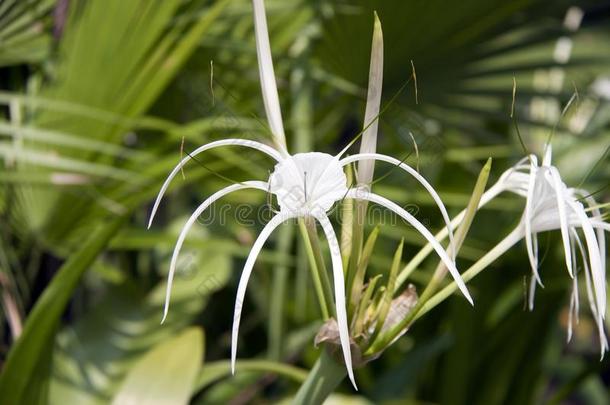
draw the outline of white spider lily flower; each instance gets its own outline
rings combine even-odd
[[[586,282],[587,294],[591,311],[597,323],[602,357],[608,349],[608,344],[604,329],[604,322],[606,310],[606,270],[605,231],[610,231],[610,224],[604,222],[596,202],[586,191],[567,187],[562,180],[557,168],[551,164],[552,152],[551,146],[547,145],[541,165],[535,155],[523,159],[501,176],[500,180],[483,195],[481,205],[485,204],[503,191],[509,191],[526,198],[526,207],[519,226],[525,238],[528,256],[532,270],[532,280],[530,285],[529,308],[533,310],[536,284],[543,285],[538,271],[539,259],[537,233],[559,229],[561,233],[566,266],[568,273],[573,279],[568,329],[568,341],[572,335],[573,320],[578,321],[579,304],[578,299],[578,285],[576,272],[577,252],[581,254]],[[584,237],[584,244],[579,233],[579,229]]]
[[[267,182],[259,181],[247,181],[228,186],[211,195],[194,212],[183,227],[174,249],[170,265],[164,310],[163,323],[168,313],[172,283],[180,250],[188,232],[199,216],[218,199],[230,193],[245,189],[256,189],[268,192],[276,197],[280,210],[265,226],[256,240],[248,256],[241,275],[236,296],[232,333],[231,368],[235,371],[238,334],[242,308],[248,282],[255,262],[264,244],[275,228],[287,220],[302,217],[311,217],[319,222],[328,241],[331,255],[337,321],[344,360],[349,378],[355,388],[348,326],[342,258],[337,238],[327,214],[335,204],[345,198],[353,198],[371,201],[392,210],[417,229],[434,248],[451,273],[462,292],[472,304],[472,299],[455,266],[455,262],[423,224],[396,204],[367,190],[357,192],[349,189],[344,166],[352,162],[367,160],[380,160],[394,164],[413,176],[427,189],[439,207],[453,241],[451,227],[446,209],[436,191],[416,170],[392,157],[373,153],[362,154],[340,159],[345,150],[335,156],[317,152],[299,153],[291,156],[285,149],[284,132],[272,64],[262,0],[254,0],[256,38],[263,96],[269,125],[278,145],[279,150],[256,141],[236,139],[225,139],[212,142],[199,147],[182,160],[171,172],[162,186],[154,204],[148,225],[150,227],[161,200],[172,180],[192,157],[211,149],[224,146],[241,146],[257,150],[274,159],[277,163]]]
[[[171,258],[163,320],[167,317],[171,292],[172,281],[175,274],[179,253],[188,232],[199,216],[218,199],[232,192],[245,189],[256,189],[269,192],[277,198],[280,211],[265,227],[255,242],[247,259],[240,280],[236,299],[232,341],[232,371],[235,366],[238,330],[246,287],[255,261],[264,243],[275,228],[288,219],[309,216],[314,218],[320,223],[329,242],[332,264],[336,311],[344,357],[349,376],[355,386],[351,364],[351,354],[349,350],[349,337],[342,261],[337,239],[327,215],[335,203],[345,198],[351,198],[365,200],[381,205],[393,211],[420,232],[433,247],[448,268],[462,292],[472,305],[472,299],[455,265],[454,261],[426,227],[414,217],[395,203],[365,190],[348,188],[346,175],[343,169],[346,164],[362,159],[376,159],[396,164],[400,168],[413,175],[430,193],[437,203],[444,218],[448,218],[447,212],[438,195],[429,183],[411,167],[389,156],[378,154],[354,155],[343,159],[337,156],[316,152],[303,153],[282,157],[281,153],[266,145],[253,141],[234,139],[227,139],[209,143],[198,148],[180,162],[171,172],[161,188],[153,207],[149,223],[150,227],[165,192],[173,179],[193,156],[213,148],[230,145],[250,147],[267,154],[278,162],[270,176],[268,182],[250,181],[231,185],[220,190],[209,197],[195,210],[184,226],[179,236]]]

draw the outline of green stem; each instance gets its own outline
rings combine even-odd
[[[467,271],[462,274],[463,280],[466,284],[522,239],[522,231],[521,226],[518,226],[490,251],[470,267]],[[426,289],[423,294],[419,297],[418,303],[414,309],[401,321],[400,326],[403,328],[412,323],[428,312],[446,299],[458,289],[457,285],[454,281],[433,296],[434,289]],[[370,355],[383,349],[396,336],[389,333],[380,338],[365,352],[365,355]]]
[[[319,257],[317,257],[314,251],[305,221],[304,219],[299,219],[299,225],[302,237],[309,260],[311,275],[313,281],[316,294],[323,317],[326,321],[330,318],[328,306],[331,301],[327,299],[322,283],[320,275],[320,270],[318,266]]]
[[[286,264],[282,263],[275,266],[273,270],[272,282],[271,299],[269,309],[269,322],[268,326],[269,352],[268,354],[270,359],[277,360],[281,357],[282,347],[283,321],[285,304],[286,292],[289,270]],[[283,255],[289,254],[294,236],[294,229],[292,226],[284,225],[278,234],[278,239],[277,250]]]
[[[271,373],[287,379],[299,384],[304,383],[308,375],[307,370],[302,369],[292,365],[278,362],[259,359],[240,359],[238,366],[238,372],[251,372],[263,374],[267,374]],[[199,391],[216,382],[224,378],[231,376],[231,366],[229,361],[222,360],[218,361],[206,362],[199,375],[195,383],[195,391]]]
[[[309,308],[308,304],[310,300],[311,282],[310,283],[309,271],[310,267],[308,261],[306,247],[300,242],[296,247],[296,271],[293,288],[295,303],[295,308]],[[308,318],[309,310],[304,311],[296,311],[294,314],[294,319],[297,324],[305,323]]]
[[[354,200],[350,199],[345,199],[341,205],[341,238],[340,243],[344,273],[347,274],[351,255],[352,247],[353,222],[354,218]],[[352,165],[347,165],[346,170],[347,184],[352,184],[353,180]],[[345,285],[349,288],[349,283]]]
[[[406,265],[400,272],[397,281],[395,288],[395,292],[401,289],[403,285],[411,274],[433,251],[432,245],[428,242]],[[503,188],[497,184],[495,184],[484,193],[477,209],[480,209],[492,200],[503,191]],[[466,213],[466,209],[464,209],[455,217],[451,221],[451,226],[454,228],[461,224],[465,217]],[[445,227],[434,236],[438,242],[442,242],[448,235],[448,228]]]
[[[355,203],[354,217],[352,219],[351,249],[346,277],[346,291],[351,295],[355,279],[357,275],[362,253],[364,236],[364,222],[366,218],[366,212],[367,206],[366,201],[360,200],[356,200]],[[356,303],[349,299],[348,304],[348,317],[352,315]],[[361,281],[359,285],[363,285]],[[361,274],[362,278],[365,275]]]
[[[305,382],[302,384],[293,400],[293,405],[318,405],[323,403],[345,377],[346,373],[345,367],[337,363],[324,348],[319,358],[310,372]]]
[[[334,311],[334,306],[332,305],[334,295],[325,262],[316,228],[316,223],[312,216],[304,219],[305,224],[314,254],[322,285],[323,291],[325,295],[327,303],[331,306],[329,311],[332,315]]]
[[[523,238],[523,231],[521,225],[519,225],[491,250],[485,255],[470,267],[467,271],[462,274],[462,278],[466,284],[492,263],[505,253]],[[458,289],[456,283],[452,282],[424,303],[420,311],[415,315],[413,320],[416,320],[435,307]]]
[[[440,261],[431,279],[424,290],[416,305],[406,317],[380,338],[378,343],[374,338],[370,339],[373,343],[367,353],[372,354],[370,350],[381,350],[402,332],[413,321],[415,316],[421,309],[428,300],[437,290],[444,278],[448,270],[442,261]],[[481,201],[482,196],[484,192],[490,172],[492,159],[490,157],[478,176],[478,177],[470,199],[464,214],[459,226],[449,250],[455,256],[459,251],[469,231]],[[394,285],[388,284],[389,293],[391,298],[394,291]]]

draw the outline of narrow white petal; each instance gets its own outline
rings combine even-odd
[[[165,181],[160,190],[155,201],[148,224],[149,229],[153,220],[162,198],[172,180],[180,171],[183,166],[191,160],[191,156],[195,156],[203,152],[217,147],[226,146],[239,146],[248,147],[263,152],[279,162],[283,159],[280,153],[274,149],[262,143],[255,141],[240,139],[223,139],[206,144],[199,147],[189,154],[190,156],[185,157],[171,172]]]
[[[590,222],[590,218],[587,216],[583,206],[578,202],[567,200],[567,202],[578,218],[579,224],[582,228],[585,238],[591,267],[591,271],[599,316],[605,319],[606,303],[606,289],[604,271],[601,266],[600,252],[596,235]]]
[[[574,291],[574,312],[576,324],[579,324],[580,305],[579,301],[579,297],[578,284],[577,277],[574,278],[575,281],[573,283],[575,284],[573,285]]]
[[[234,375],[237,350],[238,334],[241,316],[241,312],[245,296],[247,285],[255,262],[264,244],[274,230],[283,222],[295,216],[292,214],[285,214],[280,213],[272,218],[266,225],[261,232],[254,243],[247,259],[240,277],[235,303],[233,324],[232,328],[231,349],[231,370]]]
[[[578,291],[578,285],[577,278],[576,275],[573,279],[573,283],[572,290],[570,298],[570,302],[568,318],[568,325],[567,342],[570,342],[573,334],[573,324],[575,321],[577,325],[579,321],[579,314]]]
[[[254,22],[257,55],[262,94],[266,113],[271,131],[278,145],[284,150],[286,150],[286,143],[282,118],[276,82],[270,47],[265,11],[264,0],[253,0]]]
[[[605,353],[608,349],[608,341],[605,332],[605,323],[602,314],[598,313],[598,315],[596,319],[596,323],[598,327],[598,335],[600,343],[600,361],[602,361],[604,357]]]
[[[529,164],[525,164],[530,160],[530,156],[526,156],[526,157],[521,158],[513,167],[525,166],[529,171]]]
[[[576,323],[577,325],[579,322],[579,314],[580,310],[579,297],[579,293],[578,278],[574,276],[573,285],[574,305],[574,312]]]
[[[600,362],[603,361],[605,354],[609,349],[608,340],[605,331],[604,323],[603,319],[599,318],[597,319],[598,333],[600,344]]]
[[[427,239],[430,244],[437,253],[447,268],[454,279],[457,286],[469,302],[473,305],[473,301],[453,261],[443,248],[426,227],[422,224],[414,217],[405,210],[393,202],[385,198],[375,194],[367,192],[361,189],[348,191],[347,198],[367,200],[385,207],[400,216],[411,225]]]
[[[340,162],[343,167],[355,161],[370,160],[377,160],[386,162],[397,166],[411,175],[424,186],[424,187],[430,194],[437,205],[441,213],[447,228],[450,242],[453,261],[455,261],[457,251],[454,240],[453,228],[446,208],[437,192],[427,180],[423,176],[410,166],[393,157],[376,153],[363,153],[350,156],[341,160]]]
[[[580,237],[576,231],[572,229],[573,238],[576,242],[581,255],[584,269],[587,296],[589,304],[590,309],[594,317],[597,318],[597,308],[592,286],[591,279],[590,270],[585,249]]]
[[[364,128],[361,142],[360,153],[374,153],[376,149],[380,106],[381,102],[383,75],[383,36],[381,24],[376,13],[375,13],[369,73],[369,78],[364,122],[363,126]],[[359,162],[357,176],[358,184],[368,186],[372,180],[374,169],[374,160],[368,160]]]
[[[610,224],[600,221],[602,226],[597,226],[592,220],[593,225],[596,229],[598,239],[598,243],[600,251],[600,257],[602,269],[604,269],[604,277],[605,279],[606,259],[606,245],[604,229],[607,231],[610,231]],[[597,218],[601,218],[601,212],[597,205],[598,205],[594,198],[590,196],[588,192],[580,190],[576,191],[584,198],[588,205],[592,208],[592,212],[593,216]]]
[[[487,204],[495,198],[500,194],[506,191],[505,185],[500,180],[492,186],[486,191],[485,191],[481,197],[478,208],[479,209]],[[466,209],[464,209],[459,215],[461,218],[459,222],[461,223],[465,215]]]
[[[571,257],[571,263],[572,267],[575,271],[574,278],[577,278],[577,274],[576,274],[578,266],[577,259],[576,249],[575,244],[576,244],[575,239],[573,233],[576,233],[575,232],[574,228],[569,228],[570,233],[569,237],[569,241],[572,254]]]
[[[572,282],[572,291],[574,295],[574,313],[576,320],[577,325],[580,311],[580,304],[578,296],[579,296],[578,291],[578,277],[574,277],[574,279]]]
[[[534,253],[533,244],[534,246],[533,237],[532,224],[534,209],[534,193],[536,184],[537,170],[537,162],[535,156],[531,156],[530,172],[525,211],[525,232],[526,246],[529,260],[532,268],[532,272],[538,283],[542,286],[543,285],[538,272],[538,257]]]
[[[592,274],[590,276],[590,271],[587,258],[587,254],[577,232],[573,230],[572,234],[577,243],[580,252],[583,259],[583,263],[585,270],[585,276],[587,296],[591,312],[597,324],[600,343],[601,359],[603,359],[605,353],[608,349],[608,342],[605,333],[605,327],[603,317],[598,308],[596,302],[594,287],[591,280]]]
[[[537,232],[532,235],[532,241],[533,251],[537,261],[538,261],[539,255],[539,244]]]
[[[574,277],[574,273],[572,267],[572,255],[569,237],[568,222],[568,217],[566,213],[565,198],[572,198],[566,195],[567,191],[556,168],[552,167],[550,172],[552,179],[558,208],[561,233],[563,243],[565,260],[568,271],[571,277]]]
[[[325,213],[321,211],[314,212],[315,217],[320,223],[328,241],[332,260],[333,276],[333,281],[335,292],[335,302],[340,339],[345,363],[349,378],[354,388],[357,390],[357,388],[353,372],[347,316],[346,309],[346,301],[342,260],[339,244],[331,223]]]
[[[579,324],[579,316],[580,310],[579,301],[578,280],[577,267],[578,269],[577,261],[577,257],[575,243],[575,239],[572,233],[577,233],[571,228],[572,232],[570,235],[569,239],[572,255],[572,267],[575,272],[573,279],[573,289],[575,301],[575,311],[576,323]]]
[[[529,291],[528,298],[528,307],[531,312],[534,308],[535,298],[536,287],[537,283],[535,277],[532,275],[530,279]]]
[[[610,223],[607,223],[602,221],[596,220],[592,220],[591,222],[592,226],[599,230],[604,230],[610,232]]]
[[[258,181],[249,181],[242,184],[237,184],[231,185],[220,190],[212,195],[197,207],[197,208],[186,222],[181,231],[173,251],[168,276],[166,295],[163,317],[161,323],[163,323],[167,316],[170,302],[171,290],[177,262],[182,245],[190,229],[199,217],[209,206],[222,197],[232,192],[243,189],[252,188],[259,189],[265,191],[267,188],[267,183]]]
[[[542,166],[549,167],[551,166],[552,156],[552,146],[549,144],[547,144],[545,148],[542,164]]]

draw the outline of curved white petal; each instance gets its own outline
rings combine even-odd
[[[571,277],[574,277],[572,266],[572,261],[571,257],[572,255],[569,237],[568,224],[568,217],[566,212],[565,201],[566,198],[571,198],[570,196],[566,195],[567,191],[556,168],[552,166],[550,173],[556,197],[562,238],[566,265],[569,273]]]
[[[574,277],[573,280],[572,292],[571,292],[569,309],[568,318],[568,325],[567,342],[570,342],[572,337],[573,331],[573,326],[574,320],[578,324],[579,305],[578,300],[578,288],[577,277]]]
[[[148,224],[148,228],[150,228],[155,215],[161,200],[170,183],[179,172],[183,166],[191,160],[191,156],[195,156],[203,152],[217,147],[226,146],[240,146],[252,148],[262,152],[268,155],[277,161],[281,161],[282,157],[280,153],[271,147],[256,141],[241,139],[224,139],[222,140],[214,141],[199,147],[189,154],[191,155],[183,158],[177,166],[171,171],[161,188],[158,194],[153,207]]]
[[[537,171],[537,160],[535,156],[530,156],[531,161],[530,164],[530,172],[525,211],[525,235],[527,252],[533,274],[537,282],[542,286],[543,285],[538,272],[538,258],[534,251],[534,244],[533,239],[535,236],[532,231],[532,225],[534,209],[534,195],[536,183]]]
[[[197,208],[186,222],[181,231],[177,241],[172,255],[168,277],[163,317],[161,323],[165,321],[168,313],[171,291],[174,276],[178,257],[182,246],[188,232],[199,216],[212,204],[220,198],[232,192],[243,189],[254,188],[266,191],[267,187],[267,183],[259,181],[249,181],[242,184],[237,184],[231,185],[220,190],[212,195],[197,207]]]
[[[289,213],[280,213],[272,218],[265,226],[254,243],[251,249],[245,264],[239,281],[235,304],[231,343],[231,370],[234,375],[237,350],[238,334],[241,316],[241,312],[248,282],[253,269],[254,264],[264,244],[274,230],[283,222],[296,216]]]
[[[342,260],[339,244],[331,223],[325,213],[320,210],[316,210],[313,215],[320,223],[325,233],[329,246],[332,260],[333,276],[333,281],[335,292],[335,301],[339,334],[345,363],[349,378],[353,386],[357,391],[352,365],[350,342],[346,309],[346,301]]]
[[[572,254],[571,255],[571,265],[575,272],[573,278],[573,283],[572,290],[570,298],[570,304],[568,321],[568,325],[567,342],[570,342],[573,334],[573,327],[574,321],[577,325],[579,322],[579,301],[578,280],[578,276],[576,273],[577,267],[575,240],[574,236],[571,234],[569,234],[569,241]]]
[[[536,280],[534,276],[532,275],[530,279],[529,291],[528,298],[528,307],[530,311],[533,311],[534,307],[535,298],[536,286]]]
[[[535,233],[532,238],[533,250],[535,257],[538,258],[539,256],[539,243],[537,233]]]
[[[589,306],[594,317],[597,317],[597,308],[592,287],[591,282],[590,270],[587,258],[587,254],[585,250],[582,242],[576,230],[572,229],[573,240],[575,240],[578,248],[582,257],[586,284],[587,297],[589,302]]]
[[[579,322],[579,317],[580,309],[578,281],[576,276],[573,281],[574,295],[574,310],[576,322],[577,325]]]
[[[542,162],[542,166],[549,167],[551,166],[552,156],[552,146],[549,144],[547,144],[544,151],[543,161]]]
[[[501,180],[500,180],[486,190],[482,195],[479,203],[478,210],[484,206],[494,199],[503,192],[507,190]],[[463,209],[457,217],[460,217],[459,224],[463,219],[467,209]],[[455,218],[454,218],[451,225],[456,226]]]
[[[605,351],[608,351],[608,342],[605,333],[603,318],[597,307],[596,300],[594,294],[594,286],[592,286],[590,271],[587,258],[587,254],[578,234],[575,230],[572,230],[572,234],[581,254],[585,271],[585,276],[587,296],[589,302],[589,306],[598,328],[598,332],[600,343],[601,358],[603,359]]]
[[[266,113],[270,129],[278,144],[285,150],[286,148],[286,143],[282,118],[276,82],[270,47],[265,11],[264,0],[253,0],[254,22],[257,55],[262,94]]]
[[[530,160],[530,156],[527,156],[522,158],[512,167],[523,167],[529,170],[529,164],[525,164]]]
[[[598,229],[599,230],[604,230],[610,232],[610,223],[607,223],[602,221],[598,221],[592,220],[591,222],[592,226]]]
[[[495,186],[501,187],[505,191],[509,191],[526,198],[529,188],[529,183],[530,177],[529,173],[525,172],[518,171],[514,166],[513,168],[509,169],[503,173],[498,181]],[[528,171],[530,170],[530,166],[526,166]]]
[[[393,202],[385,198],[375,194],[367,192],[361,189],[357,189],[348,191],[346,198],[350,198],[366,200],[383,206],[399,215],[425,237],[442,260],[454,279],[457,286],[469,302],[473,305],[473,301],[453,261],[439,243],[425,226],[405,210]]]
[[[590,218],[587,216],[581,203],[568,199],[567,203],[578,218],[580,227],[582,227],[586,242],[590,262],[593,285],[596,297],[598,311],[601,318],[605,318],[606,304],[606,289],[604,271],[601,266],[600,252],[596,235],[590,222]]]
[[[573,236],[569,237],[572,255],[572,267],[575,271],[573,282],[574,308],[576,321],[577,325],[579,322],[579,318],[580,308],[579,301],[578,280],[578,276],[576,273],[576,269],[578,268],[577,263],[577,259],[575,243]]]
[[[408,165],[393,157],[382,154],[374,153],[363,153],[346,157],[340,161],[341,165],[344,166],[353,162],[363,160],[377,160],[386,162],[397,166],[411,175],[424,186],[424,187],[430,194],[440,210],[447,228],[451,247],[452,258],[455,262],[457,251],[454,240],[453,231],[450,219],[445,206],[438,194],[428,181],[417,171]]]
[[[606,243],[604,230],[610,231],[610,224],[604,222],[600,220],[602,226],[597,226],[596,221],[592,221],[593,226],[598,229],[596,229],[598,239],[598,243],[600,251],[600,257],[602,268],[604,271],[604,277],[605,279],[606,259]],[[591,209],[592,213],[595,218],[601,218],[601,210],[596,206],[598,205],[594,198],[586,191],[582,190],[573,190],[578,194],[585,200]]]

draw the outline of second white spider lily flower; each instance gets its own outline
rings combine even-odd
[[[535,155],[531,155],[504,173],[498,182],[483,195],[482,203],[486,203],[502,191],[510,191],[526,198],[526,206],[520,225],[526,243],[528,256],[532,269],[532,280],[530,285],[529,308],[533,309],[536,284],[543,284],[538,270],[539,260],[537,233],[560,229],[567,272],[573,279],[573,289],[570,301],[570,313],[567,337],[571,337],[573,320],[577,320],[578,310],[577,253],[581,255],[586,282],[587,295],[592,313],[597,323],[602,354],[609,348],[604,330],[604,322],[606,310],[606,270],[605,231],[610,231],[610,224],[605,223],[595,201],[586,191],[568,187],[563,181],[557,168],[551,164],[552,150],[548,144],[541,165]]]
[[[609,347],[604,328],[607,298],[606,285],[606,245],[605,232],[610,232],[610,224],[605,222],[599,206],[590,193],[581,189],[568,187],[563,181],[557,168],[552,165],[552,150],[549,144],[546,148],[544,158],[539,166],[537,156],[531,155],[522,159],[502,174],[496,183],[489,188],[482,196],[479,205],[479,209],[504,192],[511,192],[526,199],[526,206],[519,225],[499,244],[488,253],[494,253],[490,258],[484,257],[485,263],[492,261],[522,239],[526,239],[528,254],[532,268],[532,280],[530,285],[529,308],[533,308],[536,285],[541,283],[538,267],[539,263],[538,257],[537,234],[546,231],[561,230],[562,242],[568,274],[572,277],[572,293],[570,299],[570,308],[568,330],[568,338],[572,336],[573,322],[578,320],[579,311],[577,269],[578,257],[582,259],[582,273],[584,273],[586,290],[589,306],[598,328],[601,352],[602,357]],[[416,267],[433,249],[426,247],[413,263]],[[452,225],[456,228],[465,218],[465,209],[452,220]],[[449,229],[445,228],[434,237],[440,242],[447,237]],[[405,281],[406,277],[398,277],[398,287]],[[486,267],[478,267],[477,272]],[[468,276],[469,281],[472,277],[472,272]]]
[[[231,366],[235,370],[239,324],[247,286],[255,262],[264,244],[275,228],[291,218],[310,217],[319,222],[329,244],[332,263],[336,318],[345,365],[350,381],[356,387],[353,371],[346,306],[346,299],[342,259],[338,241],[327,214],[335,204],[345,198],[353,198],[370,201],[382,205],[396,213],[418,230],[434,248],[451,272],[462,292],[472,304],[472,300],[456,268],[454,259],[448,256],[444,248],[419,221],[396,204],[365,189],[362,193],[349,189],[343,167],[351,162],[379,160],[394,164],[411,175],[426,188],[437,204],[444,218],[452,241],[451,227],[446,209],[433,187],[411,167],[390,156],[373,153],[362,154],[340,159],[343,152],[335,156],[326,153],[312,152],[290,155],[285,148],[283,125],[272,64],[263,1],[253,0],[257,50],[263,97],[268,121],[278,149],[255,141],[235,139],[223,139],[206,144],[193,151],[174,168],[162,186],[153,207],[149,223],[149,228],[156,213],[162,198],[173,179],[194,156],[214,148],[225,146],[238,146],[250,148],[265,154],[277,162],[267,182],[257,181],[246,181],[225,187],[208,198],[196,209],[184,226],[174,249],[170,266],[163,320],[168,314],[172,282],[176,269],[178,255],[188,232],[199,216],[218,199],[230,193],[245,189],[256,189],[269,192],[276,197],[280,210],[265,226],[256,240],[249,254],[240,278],[236,297],[232,331]]]

